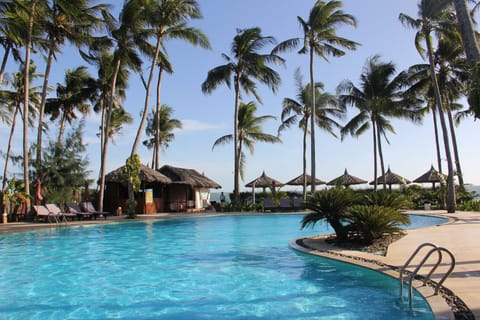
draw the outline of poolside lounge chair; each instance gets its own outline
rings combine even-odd
[[[110,212],[101,212],[96,210],[92,203],[93,202],[87,201],[89,202],[82,202],[81,205],[80,205],[83,211],[88,213],[92,214],[95,220],[96,220],[98,216],[103,216],[106,221],[107,217],[107,216],[111,214]]]
[[[79,220],[81,219],[88,218],[92,218],[93,216],[91,213],[82,211],[79,205],[75,203],[66,203],[66,206],[70,214],[75,214]]]
[[[303,199],[298,198],[294,198],[293,203],[293,208],[296,209],[303,209],[304,205],[304,203]]]
[[[264,210],[271,210],[275,209],[275,207],[274,200],[271,198],[265,198],[264,201]]]
[[[59,223],[66,220],[65,216],[64,216],[60,213],[55,213],[48,210],[46,206],[40,205],[33,205],[33,209],[34,209],[36,215],[35,218],[40,219],[44,221],[48,221],[50,223]]]
[[[66,219],[69,218],[73,219],[77,217],[77,215],[72,213],[66,212],[62,212],[62,211],[59,206],[58,206],[55,204],[46,204],[45,206],[49,212],[51,212],[59,217],[62,216]]]
[[[292,206],[289,198],[283,198],[285,199],[281,199],[279,205],[280,209],[284,210],[288,209],[288,210],[292,209]]]

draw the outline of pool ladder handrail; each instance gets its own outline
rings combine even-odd
[[[412,308],[412,301],[413,291],[412,284],[413,280],[425,263],[430,257],[433,253],[438,252],[438,259],[428,274],[423,280],[423,286],[429,280],[434,271],[435,271],[442,261],[443,256],[441,252],[446,252],[450,257],[451,260],[450,267],[441,279],[436,285],[434,294],[437,295],[440,288],[443,283],[453,270],[456,263],[454,255],[447,249],[443,247],[439,247],[434,244],[430,243],[424,243],[417,248],[410,257],[400,269],[400,296],[403,297],[403,282],[404,284],[403,275],[405,270],[409,265],[410,263],[422,248],[427,246],[432,247],[427,253],[412,273],[408,276],[407,280],[409,285],[409,307]]]

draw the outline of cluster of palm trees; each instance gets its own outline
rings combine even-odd
[[[324,92],[322,84],[314,80],[314,58],[319,57],[327,61],[330,56],[344,56],[347,50],[355,50],[359,43],[337,35],[338,27],[356,25],[356,18],[342,11],[342,2],[316,0],[307,18],[296,17],[304,33],[299,37],[277,43],[273,37],[263,35],[260,28],[239,29],[233,39],[230,55],[223,54],[226,63],[211,69],[201,87],[205,94],[211,93],[223,84],[234,89],[234,117],[233,134],[219,138],[213,146],[232,141],[234,146],[234,201],[239,199],[241,174],[245,163],[244,147],[253,152],[253,141],[278,142],[280,138],[262,133],[261,123],[272,116],[255,117],[255,102],[247,102],[244,96],[251,95],[261,104],[256,83],[264,84],[274,92],[279,88],[281,78],[272,66],[286,63],[280,54],[293,49],[309,57],[309,83],[304,85],[300,71],[296,71],[297,97],[284,99],[279,132],[297,123],[303,132],[303,152],[304,198],[307,190],[307,136],[310,135],[311,179],[315,180],[316,126],[334,135],[338,129],[342,139],[347,135],[357,136],[372,128],[374,152],[374,182],[377,176],[377,158],[383,175],[385,171],[382,150],[382,141],[388,142],[387,132],[395,133],[389,119],[401,117],[417,121],[430,109],[436,123],[438,115],[448,167],[448,211],[455,211],[454,173],[463,184],[454,131],[454,121],[473,114],[478,118],[480,108],[474,98],[479,95],[480,72],[476,73],[479,54],[470,13],[465,0],[419,0],[417,18],[400,13],[399,19],[402,23],[417,30],[414,43],[419,52],[428,62],[397,74],[393,62],[383,62],[377,55],[367,60],[358,88],[352,81],[341,82],[336,95]],[[191,20],[203,18],[196,0],[125,0],[118,17],[113,16],[108,4],[95,4],[90,0],[5,0],[0,3],[0,42],[5,49],[0,72],[2,91],[9,84],[4,81],[5,68],[9,57],[18,62],[19,70],[11,84],[9,102],[3,92],[0,118],[4,123],[14,124],[19,113],[23,120],[23,155],[25,192],[29,194],[29,147],[28,128],[37,123],[35,174],[42,177],[42,134],[47,128],[44,118],[45,114],[61,122],[57,141],[61,145],[65,124],[77,117],[76,112],[100,112],[101,161],[99,173],[99,206],[102,211],[108,144],[125,123],[132,120],[123,107],[130,72],[140,73],[145,89],[145,98],[138,130],[132,147],[131,156],[136,154],[145,129],[150,138],[143,143],[153,150],[152,165],[159,167],[159,150],[173,140],[172,129],[182,127],[178,120],[170,119],[173,109],[160,103],[162,74],[174,72],[169,60],[166,41],[175,38],[206,49],[210,48],[209,40],[202,31],[188,25]],[[97,67],[98,75],[93,78],[83,66],[66,72],[65,83],[58,85],[55,98],[48,97],[50,68],[67,42],[76,47],[85,61]],[[31,57],[45,56],[46,64],[41,89],[30,86],[32,79],[38,75]],[[343,126],[338,121],[344,119],[348,105],[360,111]],[[459,110],[458,100],[467,95],[472,108],[452,115]],[[156,108],[150,113],[150,97],[156,84]],[[141,73],[143,62],[140,55],[147,57],[148,71],[146,77]],[[270,45],[274,47],[269,53],[260,52]],[[438,159],[442,151],[437,137]],[[315,184],[311,184],[311,192],[315,192]],[[5,168],[4,180],[8,173]]]

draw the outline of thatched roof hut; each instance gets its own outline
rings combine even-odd
[[[304,183],[304,178],[303,174],[302,174],[295,178],[294,178],[286,183],[284,184],[289,185],[303,185]],[[326,182],[321,180],[321,179],[316,178],[315,180],[315,184],[318,185],[325,184]],[[311,176],[307,174],[306,177],[307,185],[311,185],[312,179],[312,177]]]
[[[390,168],[389,167],[386,173],[385,171],[385,178],[383,175],[377,178],[376,181],[377,185],[382,185],[385,179],[385,184],[389,185],[389,189],[394,184],[403,185],[411,183],[410,180],[407,179],[395,173],[391,172]],[[371,185],[375,184],[374,181],[371,181],[370,184]]]
[[[167,184],[173,182],[170,178],[159,172],[144,165],[141,165],[140,178],[141,182],[148,183],[152,183],[157,182]],[[112,171],[105,176],[105,181],[110,182],[123,183],[123,170],[124,166],[122,166],[113,171]]]
[[[253,180],[245,185],[245,187],[263,188],[270,187],[274,186],[277,187],[283,186],[283,183],[275,179],[270,177],[265,174],[265,171],[263,171],[262,175]]]
[[[346,187],[350,185],[362,184],[367,183],[367,181],[362,179],[355,176],[350,175],[347,170],[348,169],[345,169],[344,174],[328,182],[327,181],[327,185],[342,185]]]
[[[211,188],[218,189],[222,187],[219,184],[193,169],[180,168],[167,165],[165,165],[159,169],[159,173],[169,178],[172,184],[181,184],[188,185],[194,188]]]

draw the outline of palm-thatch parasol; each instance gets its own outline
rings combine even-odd
[[[263,171],[262,175],[259,177],[246,184],[245,187],[252,187],[253,202],[255,202],[255,188],[263,188],[263,192],[265,192],[265,188],[270,187],[272,188],[272,194],[276,191],[275,187],[279,186],[277,187],[283,186],[283,183],[275,179],[270,177],[265,174],[265,171]]]
[[[284,184],[287,185],[304,185],[304,178],[303,174],[302,174],[297,177],[293,179],[286,183]],[[307,185],[311,185],[312,178],[310,175],[306,175],[306,177]],[[326,182],[316,178],[315,180],[315,184],[318,185],[325,184]]]
[[[397,184],[402,185],[411,183],[409,180],[399,175],[392,172],[391,171],[389,167],[387,171],[385,174],[385,179],[383,175],[379,177],[376,179],[377,185],[383,184],[385,181],[385,184],[389,185],[389,190],[393,184]],[[368,184],[373,185],[374,181],[372,181]]]
[[[341,185],[347,187],[351,185],[362,184],[367,183],[367,181],[357,177],[353,176],[348,173],[347,169],[345,169],[344,174],[328,182],[327,181],[327,185],[336,185],[334,186]]]
[[[140,177],[141,182],[158,182],[167,184],[173,181],[168,177],[159,172],[144,165],[141,165],[139,177]],[[105,177],[105,182],[113,182],[124,183],[123,176],[123,170],[124,166],[123,166],[109,173]]]
[[[433,164],[430,169],[425,173],[419,177],[414,180],[413,181],[413,182],[418,183],[432,183],[432,188],[435,189],[435,183],[445,183],[447,176],[438,172],[438,171],[434,169]]]

